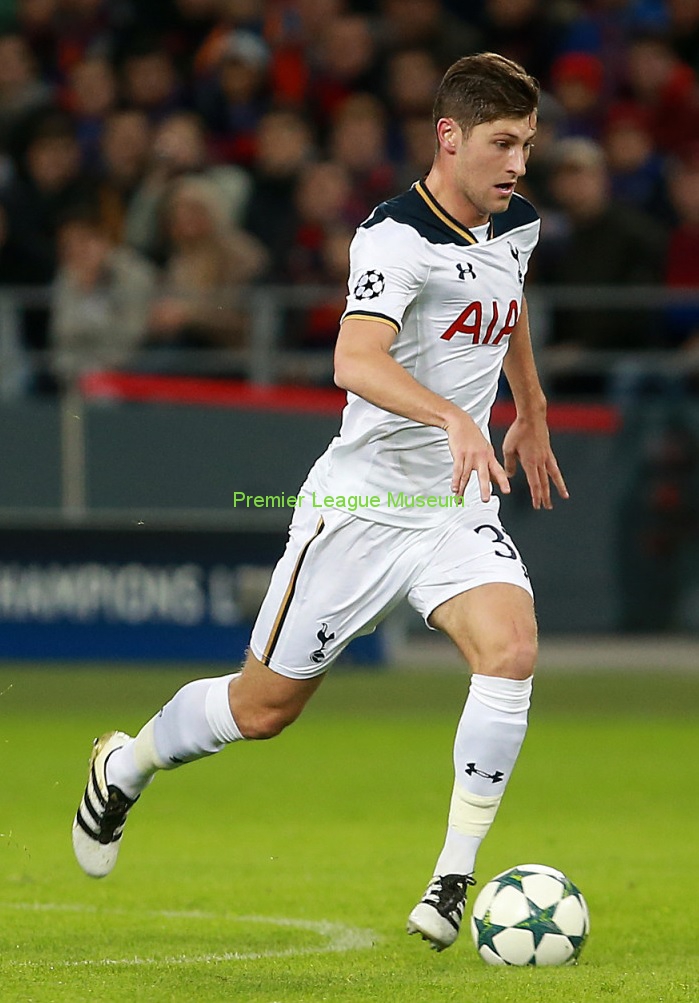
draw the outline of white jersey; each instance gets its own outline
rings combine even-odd
[[[515,193],[507,210],[474,230],[468,230],[442,208],[422,181],[417,181],[410,190],[378,206],[356,232],[350,251],[349,293],[343,319],[353,317],[384,321],[398,333],[389,353],[421,384],[467,411],[487,438],[489,418],[510,336],[521,312],[524,280],[530,255],[538,240],[539,218],[531,203]],[[325,496],[332,499],[329,506],[351,508],[358,516],[391,525],[430,526],[460,512],[451,491],[452,460],[445,431],[400,417],[349,392],[340,432],[314,466],[300,494],[316,506]],[[478,480],[473,474],[463,497],[466,505],[479,502]]]

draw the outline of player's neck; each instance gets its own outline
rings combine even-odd
[[[469,229],[488,223],[489,214],[482,214],[476,208],[464,195],[460,193],[449,174],[443,169],[439,163],[435,162],[426,177],[424,183],[434,198],[447,213],[463,226]]]

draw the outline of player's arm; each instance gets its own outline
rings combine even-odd
[[[561,498],[569,498],[568,491],[551,447],[546,412],[546,401],[538,376],[531,343],[526,299],[523,299],[520,317],[510,336],[509,347],[504,362],[504,371],[512,392],[517,414],[515,421],[506,434],[503,446],[504,466],[508,476],[513,476],[519,461],[526,475],[534,508],[552,508],[550,483],[553,482]]]
[[[460,408],[416,381],[388,352],[396,336],[394,326],[380,321],[349,317],[342,323],[335,350],[335,382],[338,386],[359,396],[380,408],[421,424],[442,428],[447,432],[449,446],[454,462],[451,491],[461,497],[473,470],[477,472],[482,500],[490,499],[492,481],[505,493],[509,492],[509,482],[503,468],[497,460],[493,449],[471,417]]]

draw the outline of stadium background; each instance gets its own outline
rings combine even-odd
[[[554,444],[572,489],[572,500],[551,514],[529,513],[521,483],[506,504],[506,520],[533,572],[544,636],[632,632],[694,632],[699,622],[699,583],[696,579],[697,437],[695,346],[699,322],[699,4],[653,0],[595,0],[587,3],[487,0],[467,4],[404,0],[161,0],[147,4],[91,0],[8,1],[2,5],[0,47],[0,505],[0,636],[8,656],[239,657],[268,570],[283,543],[288,510],[233,505],[233,493],[292,495],[337,426],[342,396],[332,388],[332,344],[342,303],[347,247],[353,229],[378,200],[396,193],[427,169],[433,152],[428,110],[444,67],[464,52],[490,48],[522,61],[543,83],[541,127],[527,177],[520,185],[542,214],[542,242],[528,284],[535,342],[551,409]],[[405,610],[357,658],[395,657],[420,634],[420,624]],[[499,437],[509,409],[504,387],[494,426]]]

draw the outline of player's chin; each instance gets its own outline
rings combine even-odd
[[[514,188],[510,190],[504,190],[495,188],[491,200],[490,213],[496,213],[506,211],[510,204],[514,192]]]

